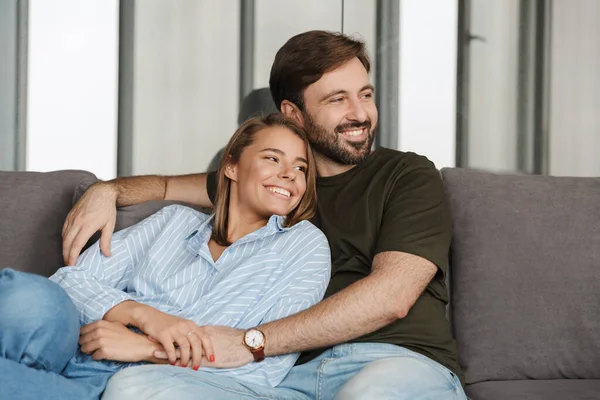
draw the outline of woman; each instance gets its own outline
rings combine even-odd
[[[189,367],[197,370],[203,356],[213,362],[217,356],[199,328],[204,325],[223,325],[246,329],[301,311],[322,299],[329,279],[330,269],[329,250],[325,236],[307,220],[314,215],[316,206],[315,165],[305,134],[295,123],[279,114],[246,121],[231,138],[221,164],[215,213],[212,217],[183,206],[169,206],[136,225],[117,233],[113,238],[111,258],[103,257],[97,243],[79,257],[76,267],[64,267],[49,279],[9,270],[0,271],[0,326],[4,335],[0,340],[0,374],[8,383],[0,388],[0,398],[95,399],[102,393],[110,376],[128,366],[161,361],[152,357],[155,351],[166,352],[174,368]],[[228,370],[207,369],[214,373],[231,374],[237,378],[276,386],[297,360],[297,354],[290,354]]]

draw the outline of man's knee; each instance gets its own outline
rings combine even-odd
[[[434,361],[411,357],[391,357],[374,361],[368,364],[342,387],[335,400],[371,399],[376,398],[388,398],[412,400],[437,399],[457,399],[456,395],[460,390],[451,373],[442,367],[433,365]]]

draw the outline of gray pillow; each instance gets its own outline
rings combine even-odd
[[[92,182],[97,179],[91,172],[66,170],[45,173],[35,172],[0,172],[0,269],[7,267],[48,276],[64,265],[62,254],[62,227],[67,214],[71,208],[73,193],[79,182]]]
[[[540,176],[501,175],[462,169],[446,169],[442,171],[450,203],[454,226],[451,256],[454,331],[459,347],[459,360],[464,369],[467,383],[496,380],[582,378],[600,379],[600,180],[593,178],[564,178]]]

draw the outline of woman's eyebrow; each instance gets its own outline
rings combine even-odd
[[[283,156],[286,154],[282,150],[273,148],[266,148],[260,151],[261,152],[273,152],[281,155]],[[308,160],[302,157],[296,157],[295,161],[301,161],[307,164],[308,164]]]

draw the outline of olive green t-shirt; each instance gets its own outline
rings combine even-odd
[[[312,222],[323,231],[328,238],[331,250],[332,266],[331,278],[325,297],[330,296],[370,274],[374,257],[381,252],[395,251],[409,253],[429,260],[438,267],[438,272],[406,316],[376,331],[354,340],[352,342],[378,342],[395,344],[424,355],[447,367],[462,379],[462,374],[457,359],[457,350],[445,312],[448,297],[445,279],[451,235],[451,221],[441,177],[432,162],[417,154],[379,148],[360,164],[346,172],[332,177],[319,177],[317,181],[318,211]],[[325,348],[306,352],[301,355],[297,363],[304,363],[318,356]],[[209,178],[207,186],[209,196],[213,199],[216,183],[214,178]]]

